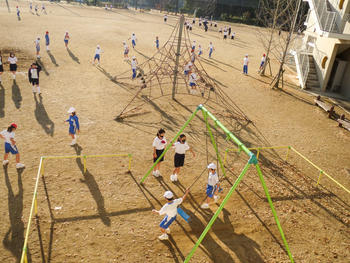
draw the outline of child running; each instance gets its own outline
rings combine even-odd
[[[134,49],[136,45],[136,41],[137,39],[135,33],[132,33],[132,36],[128,39],[131,39],[132,45],[132,46]]]
[[[163,196],[167,199],[167,202],[159,211],[154,209],[151,211],[160,215],[165,215],[164,219],[161,222],[159,226],[162,234],[158,237],[161,240],[168,240],[168,234],[170,234],[170,226],[175,220],[176,219],[178,206],[185,200],[189,192],[188,188],[185,192],[184,196],[182,198],[174,199],[174,194],[170,191],[166,191]]]
[[[156,43],[156,47],[159,51],[159,40],[158,36],[156,36],[155,45]]]
[[[133,56],[132,59],[131,63],[132,73],[132,79],[135,79],[136,77],[136,71],[138,62],[135,56]]]
[[[127,41],[123,41],[124,55],[124,61],[127,60],[129,60],[128,54],[129,52],[129,48],[126,42]]]
[[[49,33],[50,32],[46,31],[45,38],[46,50],[49,51],[50,40]]]
[[[74,107],[70,107],[68,111],[69,114],[71,114],[67,120],[64,122],[68,122],[69,124],[69,134],[72,138],[72,141],[70,145],[72,146],[76,145],[77,141],[76,143],[77,137],[76,132],[80,133],[80,129],[79,120],[76,114],[76,111]]]
[[[216,166],[214,163],[210,163],[207,167],[209,171],[208,182],[206,190],[206,194],[207,196],[206,200],[201,206],[202,209],[208,209],[209,207],[209,203],[211,199],[214,199],[214,202],[217,202],[220,197],[217,195],[220,186],[218,176],[216,172]]]
[[[36,91],[38,94],[42,94],[41,93],[39,85],[39,74],[41,70],[41,66],[36,63],[33,63],[29,69],[28,71],[28,75],[29,81],[32,85],[32,90],[35,95]]]
[[[95,52],[94,60],[93,61],[93,65],[95,64],[96,60],[98,61],[97,64],[98,66],[100,63],[100,55],[102,52],[101,47],[100,49],[100,45],[97,45]]]
[[[2,81],[2,76],[4,69],[3,70],[3,65],[1,51],[0,52],[0,86]]]
[[[17,124],[13,123],[6,129],[8,130],[3,130],[0,134],[0,138],[4,139],[5,141],[5,151],[3,163],[3,166],[7,166],[9,162],[8,157],[9,153],[16,155],[16,168],[19,169],[23,168],[26,166],[24,164],[20,163],[20,155],[17,148],[15,138],[15,132],[17,128]]]
[[[10,64],[10,71],[13,75],[13,79],[15,80],[16,78],[17,62],[17,58],[16,58],[14,53],[12,51],[10,54],[10,58],[9,56],[8,60]]]
[[[156,162],[157,160],[163,152],[165,147],[167,143],[165,136],[165,130],[163,129],[159,129],[157,133],[157,136],[154,138],[152,146],[153,146],[153,161]],[[152,173],[155,177],[159,177],[161,175],[160,172],[160,165],[164,160],[164,156],[163,156],[154,168],[153,173]]]
[[[209,48],[209,58],[211,58],[211,56],[214,50],[215,50],[213,45],[211,41],[209,45],[209,46],[208,50]]]
[[[248,65],[249,63],[248,54],[246,54],[243,61],[243,74],[247,75],[248,73]]]
[[[192,154],[194,158],[195,157],[195,153],[194,152],[189,146],[186,141],[186,137],[185,134],[181,134],[179,137],[178,141],[175,143],[173,147],[175,148],[174,162],[174,166],[175,168],[172,175],[170,177],[171,182],[178,181],[178,176],[180,172],[180,168],[184,166],[185,154],[188,149]]]
[[[36,37],[38,38],[34,41],[36,50],[36,56],[39,60],[40,58],[40,37]]]
[[[70,37],[68,31],[66,31],[64,38],[65,47],[68,48],[68,45]]]

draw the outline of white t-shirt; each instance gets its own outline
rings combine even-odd
[[[6,130],[4,130],[0,133],[3,137],[4,135],[5,141],[6,142],[12,144],[11,139],[14,139],[15,135],[15,132],[9,132]]]
[[[201,46],[200,48],[199,46],[198,51],[201,52],[202,50]]]
[[[228,35],[228,33],[227,29],[224,29],[223,33],[225,34],[223,35]]]
[[[31,75],[32,79],[38,79],[38,70],[37,69],[33,69],[33,68],[29,71],[31,71]]]
[[[131,65],[132,69],[136,69],[137,67],[137,61],[136,60],[132,60],[131,63]]]
[[[189,64],[186,64],[184,69],[185,71],[189,71],[191,66],[192,66],[192,63],[187,63]]]
[[[102,54],[101,53],[101,48],[96,48],[95,54],[98,55]]]
[[[193,42],[192,44],[192,48],[195,48],[196,46],[196,42]]]
[[[132,35],[131,38],[131,40],[135,40],[136,42],[136,35]]]
[[[214,49],[213,44],[209,44],[209,49],[213,49],[213,47]]]
[[[191,75],[189,77],[189,82],[191,83],[195,83],[197,78],[196,74],[195,73],[191,73]]]
[[[10,63],[11,64],[16,64],[17,60],[17,58],[15,57],[9,57],[8,60]]]
[[[263,56],[261,60],[261,62],[265,62],[266,60],[266,56]]]
[[[35,42],[35,44],[37,47],[40,46],[40,40],[36,39]]]
[[[125,52],[128,48],[128,45],[127,44],[123,44],[124,46],[124,50]]]
[[[219,180],[216,171],[213,175],[210,171],[209,173],[208,180],[208,185],[215,186],[218,182],[219,184]]]
[[[190,149],[189,144],[188,146],[187,142],[183,143],[179,142],[177,142],[174,144],[175,152],[176,153],[181,154],[185,154],[186,151]]]
[[[2,57],[0,55],[0,65],[2,65]]]
[[[167,203],[159,210],[159,214],[162,215],[166,214],[168,216],[168,220],[169,219],[177,215],[177,207],[182,203],[183,199],[181,198],[173,200],[171,203]]]
[[[154,140],[152,146],[156,148],[156,150],[163,150],[165,147],[167,143],[165,137],[163,139],[159,139],[158,135]]]
[[[246,57],[245,56],[243,63],[243,65],[247,66],[249,61],[250,60]]]

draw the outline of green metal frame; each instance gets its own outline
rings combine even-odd
[[[288,255],[291,262],[294,263],[293,257],[291,253],[286,239],[275,209],[272,201],[257,159],[255,155],[236,137],[211,113],[202,105],[199,105],[179,131],[167,146],[162,154],[145,174],[140,183],[143,183],[160,160],[166,153],[184,130],[193,119],[199,111],[202,111],[206,125],[208,131],[214,148],[216,152],[223,174],[225,175],[225,170],[224,165],[221,158],[213,135],[208,121],[208,117],[214,121],[215,127],[219,127],[224,131],[227,136],[228,141],[230,138],[239,148],[242,151],[249,157],[249,160],[223,200],[219,207],[205,228],[194,246],[190,252],[185,259],[184,263],[188,263],[203,240],[231,196],[252,164],[255,166],[261,183],[264,190],[266,196],[279,231],[284,244]]]

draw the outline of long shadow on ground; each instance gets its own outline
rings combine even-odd
[[[74,61],[79,64],[80,64],[79,58],[76,56],[74,54],[67,46],[67,51],[69,55],[72,59]]]
[[[49,57],[52,63],[57,67],[60,65],[58,64],[57,63],[57,62],[54,56],[51,52],[52,51],[47,51]]]
[[[39,101],[37,98],[35,94],[34,93],[34,98],[36,105],[35,112],[34,110],[35,117],[37,121],[42,127],[46,133],[47,134],[51,136],[55,135],[54,134],[54,129],[55,125],[48,115],[48,114],[42,101],[42,97],[40,93],[39,97]]]
[[[14,103],[16,108],[19,109],[21,106],[22,101],[22,97],[21,92],[18,85],[17,84],[16,80],[13,80],[12,91],[12,99]]]
[[[3,118],[5,115],[5,90],[3,86],[2,85],[1,83],[0,85],[0,118]]]

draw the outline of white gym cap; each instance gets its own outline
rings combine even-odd
[[[217,167],[214,163],[210,163],[207,167],[209,169],[214,169],[214,171]]]
[[[76,111],[77,110],[73,107],[70,107],[68,111],[68,113],[72,113]]]
[[[132,59],[136,59],[136,56],[133,56]]]
[[[170,191],[166,191],[163,196],[168,199],[170,199],[174,197],[173,193]]]

